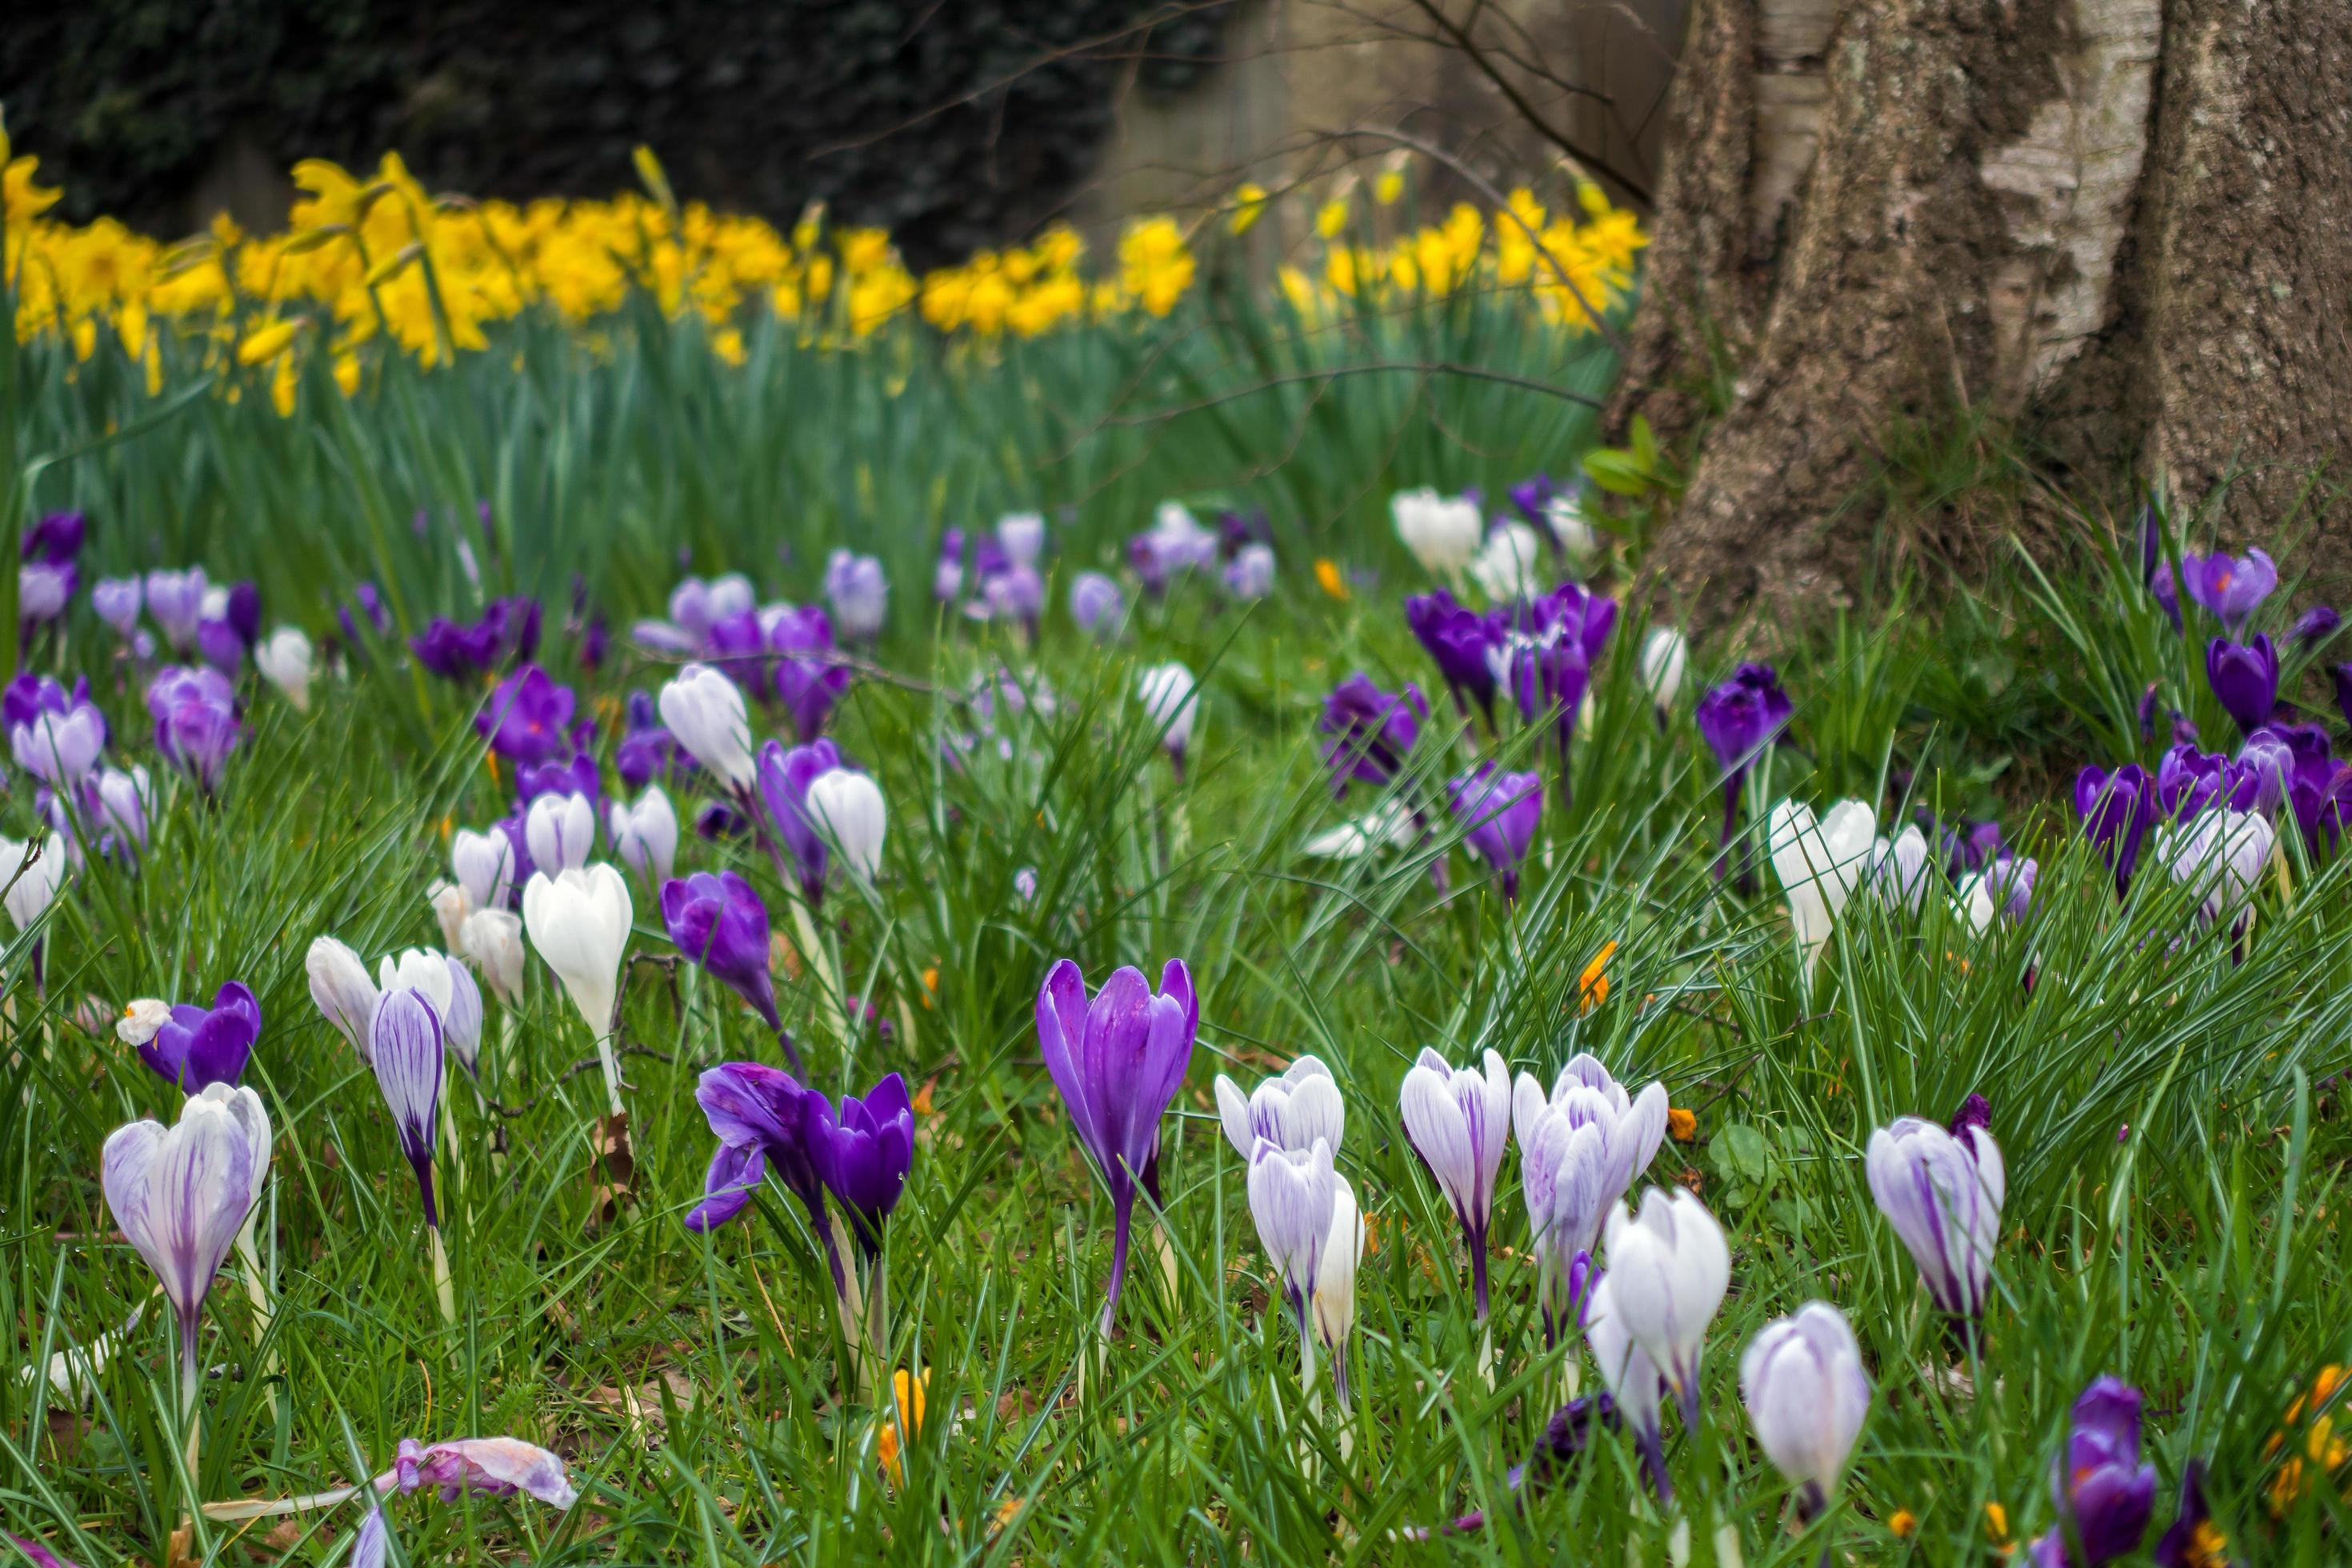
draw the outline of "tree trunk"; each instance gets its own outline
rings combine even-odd
[[[2352,428],[2352,7],[2336,0],[1696,0],[1671,110],[1677,132],[1660,188],[1644,300],[1617,416],[1645,415],[1665,438],[1696,434],[1688,489],[1658,538],[1654,564],[1702,624],[1745,608],[1816,613],[1850,595],[1868,563],[1912,550],[1965,563],[1992,543],[1965,513],[1919,519],[1895,538],[1869,494],[1890,442],[1960,421],[1986,421],[2090,484],[2159,482],[2185,505],[2213,500],[2240,542],[2272,534]],[[2352,542],[2336,533],[2321,558],[2334,574],[2352,565]]]

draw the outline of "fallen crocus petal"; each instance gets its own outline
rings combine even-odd
[[[425,1487],[437,1487],[443,1501],[454,1501],[462,1495],[505,1496],[520,1491],[562,1510],[578,1500],[562,1458],[544,1448],[512,1437],[456,1439],[426,1446],[412,1438],[402,1439],[394,1467],[374,1479],[377,1491],[410,1493]]]

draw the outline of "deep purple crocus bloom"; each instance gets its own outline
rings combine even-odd
[[[2183,555],[2181,584],[2187,597],[2214,616],[2233,636],[2241,629],[2262,602],[2278,585],[2277,569],[2268,554],[2257,547],[2240,559],[2218,552],[2210,556]]]
[[[544,795],[585,795],[600,821],[603,816],[604,800],[600,772],[593,756],[582,749],[564,761],[521,766],[517,769],[517,805],[527,809],[530,803]],[[581,737],[575,733],[572,743],[581,744]]]
[[[468,630],[446,617],[435,616],[423,631],[410,639],[411,652],[428,671],[446,680],[464,680],[487,667],[476,653],[476,640]]]
[[[1417,685],[1409,683],[1394,695],[1381,690],[1360,670],[1338,685],[1327,700],[1318,729],[1328,738],[1322,746],[1323,759],[1331,771],[1335,796],[1344,796],[1349,782],[1360,781],[1383,787],[1398,774],[1429,716],[1426,703]]]
[[[1972,822],[1963,819],[1937,831],[1948,879],[1955,882],[1969,873],[1984,869],[2011,854],[1999,822],[1991,818]],[[1933,822],[1924,808],[1920,813],[1923,821]]]
[[[2085,837],[2095,844],[2114,874],[2119,900],[2126,896],[2147,831],[2155,825],[2157,812],[2155,784],[2145,768],[2137,763],[2126,763],[2111,773],[2095,766],[2086,767],[2076,776],[2074,792],[2074,804]]]
[[[1488,655],[1500,682],[1513,694],[1523,720],[1531,721],[1547,710],[1555,714],[1555,740],[1562,763],[1562,786],[1566,787],[1566,766],[1577,713],[1590,686],[1592,670],[1616,619],[1617,606],[1612,597],[1590,594],[1577,584],[1566,583],[1521,609],[1501,644]]]
[[[1704,692],[1696,706],[1696,721],[1703,738],[1717,757],[1723,774],[1724,815],[1721,843],[1727,848],[1736,830],[1743,783],[1759,754],[1776,740],[1793,714],[1793,703],[1781,687],[1773,665],[1743,661],[1727,680]],[[1726,868],[1720,856],[1714,869],[1719,880]]]
[[[767,647],[778,656],[773,676],[774,687],[803,742],[815,740],[851,679],[848,668],[835,661],[835,645],[830,618],[823,608],[813,606],[788,608],[773,617],[767,630]]]
[[[773,1032],[782,1032],[769,963],[770,921],[765,906],[749,882],[732,870],[716,874],[701,873],[667,881],[661,890],[661,909],[667,933],[682,952],[742,997]],[[785,1048],[798,1072],[796,1055],[788,1041]]]
[[[693,765],[668,731],[657,721],[647,729],[635,729],[622,738],[615,749],[614,764],[624,784],[632,792],[639,792],[657,779],[674,779],[692,771]]]
[[[2032,858],[2005,853],[1983,870],[1984,886],[1997,916],[2012,924],[2021,923],[2029,913],[2038,877],[2038,861]]]
[[[1041,1054],[1071,1118],[1073,1131],[1105,1182],[1114,1207],[1114,1251],[1100,1328],[1107,1335],[1113,1324],[1129,1248],[1135,1195],[1139,1191],[1159,1205],[1160,1122],[1186,1074],[1197,1034],[1200,1010],[1188,967],[1179,959],[1166,963],[1157,997],[1141,972],[1127,965],[1116,970],[1089,1002],[1082,971],[1066,957],[1053,964],[1037,995],[1035,1016]]]
[[[2352,725],[2352,663],[2333,666],[2330,671],[2337,707],[2348,725]]]
[[[1403,604],[1407,624],[1438,668],[1465,715],[1474,700],[1491,722],[1496,676],[1489,655],[1503,644],[1507,623],[1500,611],[1480,615],[1458,604],[1448,591],[1441,589],[1429,595],[1408,597]]]
[[[193,1096],[213,1083],[237,1084],[261,1028],[261,1014],[252,991],[241,982],[230,981],[219,988],[210,1010],[189,1004],[178,1004],[151,1040],[138,1047],[140,1058],[157,1074]]]
[[[2247,811],[2254,807],[2259,784],[2253,773],[2219,753],[2203,752],[2192,742],[2175,744],[2159,762],[2155,777],[2158,801],[2163,817],[2183,821],[2217,804],[2233,811]]]
[[[517,764],[539,763],[566,754],[572,747],[567,730],[575,708],[575,696],[570,688],[555,683],[543,668],[534,664],[525,664],[513,675],[499,682],[476,721],[477,731],[489,741],[491,751]]]
[[[2204,1493],[2205,1464],[2203,1458],[2191,1457],[2183,1467],[2176,1518],[2158,1541],[2153,1553],[2157,1568],[2231,1568],[2224,1540],[2211,1524],[2211,1512]]]
[[[731,1062],[706,1070],[699,1078],[695,1096],[719,1144],[707,1172],[705,1198],[684,1219],[688,1229],[706,1233],[737,1218],[771,1167],[802,1202],[824,1247],[837,1290],[845,1294],[845,1277],[824,1207],[824,1185],[811,1151],[811,1123],[830,1114],[824,1095],[803,1087],[792,1074],[757,1062]]]
[[[2032,1544],[2032,1560],[2040,1568],[2096,1568],[2127,1555],[2137,1547],[2151,1516],[2156,1481],[2155,1467],[2140,1461],[2141,1393],[2111,1375],[2101,1375],[2074,1402],[2066,1446],[2053,1466],[2053,1490],[2062,1522]]]
[[[1548,507],[1562,491],[1562,488],[1546,473],[1538,472],[1530,478],[1507,489],[1506,496],[1521,519],[1552,544],[1556,552],[1559,549],[1557,535],[1547,515]]]
[[[78,510],[47,513],[21,534],[20,560],[29,562],[37,561],[53,566],[73,563],[84,542],[87,521],[85,514]]]
[[[2307,645],[2324,639],[2338,629],[2342,623],[2342,616],[2330,605],[2320,604],[2309,608],[2294,622],[2288,634],[2289,640],[2300,645]]]
[[[1540,820],[1542,805],[1541,776],[1535,772],[1501,772],[1491,760],[1448,782],[1449,797],[1455,818],[1465,826],[1465,846],[1498,873],[1506,900],[1516,900],[1522,865]]]
[[[2177,635],[2185,629],[2173,566],[2169,561],[2159,561],[2147,576],[2147,585],[2149,592],[2168,616]]]
[[[810,1119],[810,1153],[826,1187],[849,1214],[853,1234],[869,1263],[880,1255],[883,1226],[903,1194],[913,1150],[913,1118],[909,1095],[901,1075],[894,1071],[883,1077],[864,1097],[843,1096],[837,1114]]]
[[[826,738],[787,750],[775,741],[765,742],[758,756],[756,789],[772,827],[793,855],[804,895],[813,908],[821,903],[828,860],[827,843],[806,809],[806,795],[811,783],[824,773],[845,765],[835,744]]]
[[[2209,645],[2205,667],[2215,696],[2239,726],[2242,734],[2249,734],[2267,722],[2276,706],[2279,678],[2279,660],[2269,635],[2259,633],[2251,644],[2240,645],[2217,637]]]

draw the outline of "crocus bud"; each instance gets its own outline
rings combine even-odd
[[[1539,592],[1538,574],[1544,553],[1544,543],[1534,529],[1522,522],[1510,522],[1493,529],[1467,566],[1468,574],[1491,601],[1503,604],[1530,600]]]
[[[452,873],[467,895],[468,910],[504,907],[515,878],[515,849],[512,841],[498,827],[485,833],[464,827],[457,829],[451,841]]]
[[[357,953],[334,937],[321,936],[312,942],[305,958],[310,993],[322,1016],[340,1032],[365,1061],[368,1056],[367,1031],[377,1000],[377,988]]]
[[[649,785],[633,806],[615,801],[608,808],[609,826],[616,855],[634,873],[659,883],[669,879],[674,868],[679,833],[678,819],[666,793],[657,785]]]
[[[458,949],[478,966],[503,1002],[510,1005],[520,1003],[522,995],[524,952],[520,917],[505,909],[484,909],[469,913],[461,928]]]
[[[443,1026],[436,1008],[416,990],[402,987],[384,991],[378,999],[369,1025],[369,1057],[402,1147],[418,1183],[426,1225],[438,1228],[432,1169],[437,1134],[437,1105],[445,1071]]]
[[[121,579],[101,579],[93,585],[90,598],[93,610],[120,637],[127,640],[136,632],[142,609],[143,595],[141,579],[133,576]]]
[[[1998,1244],[2006,1183],[2004,1160],[1989,1130],[1990,1112],[1979,1097],[1973,1096],[1952,1131],[1916,1117],[1904,1117],[1873,1133],[1866,1151],[1865,1172],[1874,1198],[1910,1253],[1940,1310],[1971,1320],[1981,1315],[1989,1298],[1989,1268]]]
[[[79,784],[95,766],[108,739],[108,725],[102,713],[93,703],[80,700],[58,711],[44,708],[10,729],[11,748],[18,765],[53,789],[67,791]]]
[[[274,632],[255,649],[256,667],[264,678],[284,693],[298,710],[307,711],[309,705],[309,688],[313,669],[313,647],[307,636],[296,626],[282,626]]]
[[[101,1155],[101,1183],[109,1209],[124,1235],[153,1269],[179,1321],[184,1375],[193,1380],[198,1369],[197,1331],[205,1298],[263,1186],[270,1160],[271,1131],[267,1112],[253,1089],[215,1083],[184,1100],[178,1121],[169,1131],[153,1120],[132,1122],[109,1136]]]
[[[116,1036],[125,1044],[136,1047],[147,1045],[172,1016],[172,1005],[159,999],[141,998],[128,1004],[121,1017],[115,1024]]]
[[[2141,1393],[2110,1374],[2095,1379],[2074,1402],[2066,1445],[2053,1468],[2052,1485],[2057,1505],[2081,1551],[2077,1559],[2068,1550],[2068,1531],[2063,1526],[2032,1542],[2032,1563],[2057,1568],[2071,1562],[2095,1568],[2127,1556],[2137,1548],[2151,1515],[2156,1482],[2155,1466],[2140,1462]]]
[[[1424,570],[1437,575],[1457,573],[1467,567],[1479,547],[1484,521],[1478,502],[1465,496],[1442,497],[1432,488],[1398,491],[1391,500],[1391,514],[1397,534]]]
[[[1182,663],[1170,662],[1144,670],[1139,679],[1138,690],[1147,722],[1152,727],[1181,773],[1186,752],[1197,725],[1200,706],[1194,677]]]
[[[1655,708],[1663,713],[1675,706],[1685,677],[1689,652],[1687,640],[1679,630],[1668,626],[1653,627],[1645,636],[1638,660],[1643,683]]]
[[[27,864],[28,842],[0,837],[0,881],[15,879],[0,900],[16,928],[21,931],[29,928],[48,908],[62,883],[68,868],[68,844],[61,834],[53,831],[41,840]]]
[[[664,883],[659,901],[666,929],[683,954],[732,989],[757,1012],[771,1030],[781,1029],[770,966],[770,921],[766,908],[751,884],[735,872],[702,873]]]
[[[178,571],[160,569],[149,572],[145,583],[146,608],[173,647],[184,651],[193,647],[209,585],[202,566]]]
[[[1115,581],[1100,572],[1080,572],[1072,581],[1068,601],[1072,619],[1082,632],[1097,639],[1106,639],[1116,634],[1124,616],[1124,595]]]
[[[709,665],[690,664],[662,688],[657,703],[665,726],[683,749],[730,787],[740,789],[751,784],[754,768],[747,711],[741,690],[723,672]]]
[[[583,793],[541,795],[530,802],[525,819],[526,847],[535,868],[550,873],[585,867],[595,847],[595,816],[593,803]]]
[[[1615,1302],[1625,1327],[1675,1390],[1687,1417],[1696,1421],[1700,1363],[1706,1330],[1728,1286],[1729,1253],[1719,1225],[1698,1200],[1685,1190],[1652,1187],[1646,1191],[1638,1214],[1630,1213],[1622,1202],[1612,1207],[1604,1228],[1603,1246]]]
[[[1579,1283],[1575,1260],[1598,1247],[1603,1222],[1637,1178],[1646,1171],[1664,1137],[1669,1108],[1664,1086],[1654,1081],[1632,1098],[1596,1058],[1581,1053],[1562,1068],[1548,1098],[1533,1075],[1519,1074],[1511,1096],[1513,1130],[1521,1150],[1522,1183],[1538,1268],[1538,1299],[1549,1342],[1554,1343],[1574,1326]]]
[[[880,562],[872,556],[856,554],[846,550],[836,550],[830,556],[824,576],[825,592],[835,625],[845,637],[864,640],[879,635],[887,619],[887,583]]]
[[[1046,530],[1045,518],[1037,512],[1006,513],[999,518],[995,529],[997,542],[1012,563],[1022,566],[1035,566],[1042,555]]]
[[[1799,945],[1804,977],[1809,981],[1838,917],[1868,867],[1875,840],[1875,812],[1860,800],[1842,801],[1832,808],[1826,819],[1817,820],[1811,805],[1784,800],[1772,809],[1768,826],[1768,848],[1772,866],[1788,896],[1791,924]]]
[[[1829,1302],[1817,1300],[1760,1330],[1742,1354],[1739,1376],[1741,1396],[1764,1454],[1800,1493],[1800,1509],[1807,1516],[1817,1512],[1835,1490],[1868,1410],[1872,1391],[1855,1337],[1843,1314]]]
[[[1246,1098],[1228,1076],[1219,1073],[1214,1085],[1223,1131],[1238,1153],[1247,1160],[1260,1140],[1270,1142],[1287,1153],[1308,1150],[1320,1139],[1336,1151],[1340,1146],[1345,1120],[1344,1103],[1329,1069],[1314,1055],[1302,1055],[1278,1077],[1266,1079]]]
[[[633,910],[625,881],[613,867],[600,863],[583,869],[566,869],[551,879],[544,870],[534,874],[524,891],[523,919],[531,944],[562,982],[593,1035],[600,1039],[611,1034],[620,967],[630,929]]]
[[[1613,1269],[1590,1283],[1584,1310],[1585,1339],[1593,1355],[1601,1379],[1617,1410],[1637,1439],[1653,1483],[1663,1497],[1670,1494],[1660,1441],[1664,1374],[1632,1330],[1631,1321],[1615,1299]]]
[[[128,769],[104,768],[98,771],[89,786],[95,798],[95,815],[103,827],[118,836],[119,845],[133,851],[144,851],[149,841],[149,816],[153,796],[149,771],[141,763]]]
[[[1888,910],[1903,911],[1916,917],[1923,906],[1928,883],[1927,875],[1930,855],[1924,834],[1916,825],[1908,825],[1892,840],[1875,839],[1869,860],[1869,868],[1862,885],[1864,891]]]
[[[1357,1278],[1366,1230],[1349,1184],[1335,1173],[1332,1179],[1333,1194],[1331,1226],[1319,1256],[1311,1307],[1317,1333],[1329,1359],[1335,1387],[1344,1406],[1349,1398],[1345,1348],[1355,1319]]]
[[[858,879],[870,882],[880,869],[887,824],[887,804],[876,782],[866,774],[838,766],[816,776],[807,786],[804,806],[811,820],[829,837],[844,866]]]
[[[1511,1082],[1502,1057],[1491,1048],[1484,1053],[1483,1070],[1455,1069],[1433,1049],[1424,1048],[1403,1078],[1399,1109],[1409,1142],[1438,1184],[1463,1226],[1472,1266],[1477,1318],[1483,1322],[1488,1309],[1486,1245],[1493,1207],[1495,1185],[1510,1131]]]
[[[1337,1181],[1328,1143],[1319,1139],[1307,1151],[1290,1152],[1262,1138],[1253,1148],[1247,1183],[1248,1197],[1260,1240],[1283,1283],[1286,1300],[1302,1334],[1312,1332],[1306,1313],[1320,1271],[1321,1254],[1332,1230]]]
[[[1223,575],[1225,589],[1234,598],[1244,602],[1254,602],[1266,597],[1273,590],[1277,563],[1271,547],[1262,542],[1253,542],[1244,546],[1226,565]]]
[[[464,888],[451,882],[436,881],[428,889],[427,898],[440,929],[446,950],[452,952],[463,952],[461,934],[465,920],[474,910]]]

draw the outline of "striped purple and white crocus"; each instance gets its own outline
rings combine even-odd
[[[1971,1322],[1980,1318],[1989,1299],[1990,1266],[1998,1243],[2007,1179],[2001,1152],[1990,1131],[1990,1106],[1982,1096],[1971,1094],[1948,1129],[1916,1117],[1904,1117],[1873,1133],[1866,1153],[1866,1174],[1874,1200],[1912,1256],[1939,1309],[1956,1319]]]
[[[1486,1253],[1496,1178],[1510,1133],[1511,1081],[1503,1058],[1491,1048],[1484,1052],[1483,1069],[1454,1068],[1434,1049],[1425,1048],[1404,1077],[1400,1094],[1400,1112],[1410,1144],[1439,1184],[1463,1226],[1472,1268],[1477,1321],[1486,1322],[1489,1299]]]

